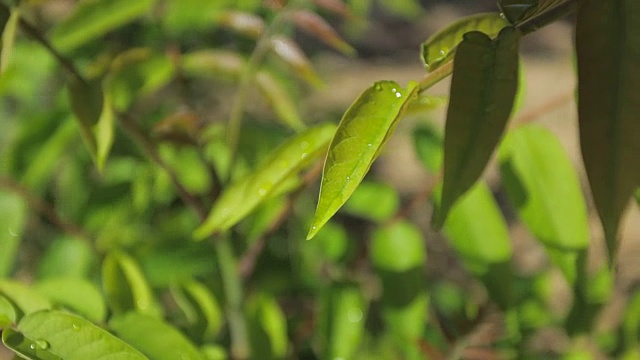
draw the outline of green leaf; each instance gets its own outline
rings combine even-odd
[[[321,350],[321,359],[352,359],[360,346],[365,332],[365,324],[367,308],[367,304],[359,288],[349,284],[340,284],[333,287],[327,291],[321,305],[320,312],[321,316],[317,327]]]
[[[192,330],[192,334],[190,337],[199,342],[202,340],[207,341],[212,341],[218,333],[223,325],[224,317],[217,300],[211,291],[199,282],[191,280],[178,286],[172,287],[172,294],[178,306],[182,309],[186,316]]]
[[[9,299],[1,295],[0,296],[0,330],[10,327],[14,324],[16,324],[18,319],[18,313],[17,311]]]
[[[152,291],[147,283],[143,273],[133,258],[121,252],[111,252],[104,258],[102,273],[104,290],[107,302],[112,312],[116,314],[123,314],[133,310],[149,315],[159,317],[161,316],[161,310],[154,297]]]
[[[441,205],[434,214],[433,225],[437,229],[443,225],[450,209],[460,196],[466,192],[480,177],[493,152],[499,141],[511,113],[518,82],[518,46],[520,35],[514,28],[508,27],[501,31],[497,38],[493,41],[485,34],[478,32],[466,33],[463,41],[459,46],[455,57],[450,100],[445,128],[443,188]]]
[[[34,289],[22,283],[10,280],[0,280],[0,295],[3,295],[15,305],[15,309],[19,311],[19,316],[27,315],[36,312],[40,310],[49,309],[52,307],[50,300]]]
[[[217,49],[215,50],[203,50],[186,53],[182,55],[182,68],[185,73],[190,76],[212,76],[227,77],[233,79],[238,79],[247,62],[239,53],[226,50]]]
[[[31,359],[40,359],[45,360],[54,359],[75,360],[98,359],[111,359],[116,358],[120,360],[143,360],[147,359],[144,355],[114,336],[81,317],[60,311],[39,311],[23,318],[18,325],[18,332],[13,331],[9,334],[3,334],[3,341],[6,345]]]
[[[155,317],[136,312],[131,312],[120,316],[114,317],[109,323],[110,328],[114,331],[116,335],[139,350],[148,357],[155,360],[173,360],[178,359],[203,360],[203,356],[193,344],[182,334],[175,328],[169,324]]]
[[[286,125],[295,130],[299,131],[305,128],[305,126],[301,119],[296,106],[286,89],[272,75],[265,71],[259,71],[256,75],[256,83],[263,96],[267,99],[282,122]]]
[[[17,253],[27,219],[27,210],[26,205],[22,199],[16,194],[0,191],[0,278],[6,277],[12,272],[15,261],[17,257]]]
[[[409,83],[406,89],[402,89],[398,84],[392,81],[379,81],[364,91],[345,113],[332,140],[325,163],[318,204],[312,225],[307,237],[310,240],[350,197],[363,179],[404,113],[408,103],[417,95],[417,84],[413,82]]]
[[[505,136],[499,152],[500,167],[503,184],[509,197],[532,234],[544,244],[558,249],[579,250],[587,247],[589,240],[589,229],[586,206],[576,171],[557,137],[547,129],[534,125],[525,125],[511,131]]]
[[[501,17],[499,13],[480,13],[461,19],[432,35],[422,44],[421,49],[422,60],[428,71],[433,71],[446,62],[453,58],[459,44],[463,39],[463,35],[472,31],[479,31],[484,33],[494,39],[502,29],[508,25],[507,21]]]
[[[265,294],[258,294],[248,300],[247,309],[247,317],[249,324],[249,332],[252,345],[252,359],[260,360],[265,359],[283,359],[286,357],[288,345],[287,330],[287,323],[286,318],[282,310],[274,298]]]
[[[310,129],[290,139],[275,149],[255,171],[244,178],[231,184],[222,194],[214,206],[205,222],[194,231],[194,238],[201,240],[216,232],[225,231],[243,219],[259,205],[269,198],[272,193],[277,190],[281,182],[300,170],[324,152],[329,141],[334,132],[335,127],[331,124],[324,124]]]
[[[99,323],[104,321],[106,317],[106,306],[101,293],[95,285],[83,279],[75,278],[53,278],[36,283],[36,289],[47,297],[54,303],[67,307],[90,320]]]
[[[39,279],[62,277],[72,277],[83,278],[87,276],[95,260],[91,247],[88,243],[79,239],[68,236],[63,236],[54,240],[49,246],[37,265],[37,275]]]
[[[111,96],[103,91],[102,79],[93,79],[85,82],[72,76],[69,82],[69,98],[72,110],[79,125],[83,139],[99,171],[103,169],[105,163],[113,143],[115,117],[111,103]]]
[[[618,226],[623,213],[634,191],[640,184],[640,163],[638,159],[640,139],[640,91],[640,34],[640,2],[633,0],[585,0],[580,3],[577,17],[576,40],[578,67],[578,107],[581,150],[595,205],[603,226],[610,259],[614,258],[617,248]]]
[[[392,225],[380,229],[374,233],[371,248],[371,262],[378,268],[393,271],[400,272],[424,265],[426,257],[426,251],[423,237],[419,229],[407,222],[399,222]]]
[[[3,29],[0,45],[0,75],[4,75],[6,69],[10,62],[10,60],[17,33],[20,17],[20,11],[18,7],[14,7],[10,11],[3,3],[0,7],[0,29]]]
[[[154,0],[141,0],[137,1],[121,0],[90,0],[81,2],[76,7],[71,15],[56,27],[51,34],[51,38],[54,48],[58,49],[64,52],[70,51],[110,32],[149,12],[154,3]]]
[[[399,196],[395,189],[389,185],[377,182],[371,182],[363,181],[345,204],[343,209],[345,213],[371,220],[378,222],[382,222],[391,218],[397,212],[400,202]]]

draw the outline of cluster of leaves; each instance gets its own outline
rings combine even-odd
[[[26,359],[88,359],[115,356],[124,359],[276,359],[280,358],[409,359],[454,357],[473,352],[522,358],[539,356],[527,344],[537,330],[561,325],[577,341],[568,354],[585,355],[578,336],[591,333],[596,315],[610,297],[614,275],[606,265],[595,274],[586,271],[588,238],[587,208],[576,172],[555,135],[542,127],[522,123],[505,132],[519,95],[519,38],[569,13],[577,12],[578,100],[583,155],[596,207],[604,227],[611,259],[615,256],[618,222],[640,181],[638,109],[638,32],[640,8],[635,0],[500,0],[500,13],[478,14],[458,21],[427,39],[421,50],[428,75],[403,87],[392,81],[377,81],[355,100],[336,127],[331,120],[309,127],[298,101],[322,82],[295,38],[295,30],[307,33],[348,56],[355,52],[326,19],[353,19],[370,8],[372,1],[319,1],[93,0],[78,2],[63,20],[42,9],[50,2],[1,2],[0,117],[19,120],[0,122],[0,189],[0,303],[0,326],[4,346]],[[467,272],[482,285],[488,298],[483,301],[443,278],[427,281],[425,240],[421,229],[410,221],[395,189],[366,176],[400,119],[409,116],[428,117],[428,111],[441,102],[424,94],[431,86],[453,73],[444,137],[426,122],[414,130],[415,151],[427,170],[442,175],[442,184],[428,190],[434,209],[433,228],[442,231]],[[503,185],[523,223],[540,242],[573,291],[573,303],[568,313],[549,312],[553,267],[533,275],[514,274],[507,222],[481,175],[496,148]],[[621,326],[598,337],[600,350],[619,356],[638,357],[640,295],[634,292]],[[307,189],[320,173],[319,161],[326,154],[316,213],[311,207],[314,197]],[[383,1],[398,13],[415,13],[416,1]],[[480,326],[492,322],[492,314],[499,314],[499,334],[481,335]]]

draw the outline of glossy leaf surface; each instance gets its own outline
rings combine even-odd
[[[4,229],[0,233],[0,278],[4,278],[12,272],[17,253],[27,219],[27,210],[26,205],[22,199],[16,194],[9,193],[4,191],[0,191],[0,229]]]
[[[484,33],[493,38],[497,36],[501,29],[508,25],[507,21],[497,13],[481,13],[461,19],[432,35],[422,45],[421,50],[422,60],[428,71],[433,71],[448,60],[452,59],[460,42],[463,40],[463,35],[468,32],[475,31],[479,31]]]
[[[325,124],[310,129],[290,139],[275,149],[255,171],[244,178],[233,183],[225,190],[213,207],[207,219],[194,233],[195,238],[202,239],[216,232],[227,230],[245,217],[272,194],[284,180],[301,169],[323,153],[334,132],[335,128],[332,124]]]
[[[116,317],[109,321],[109,326],[115,333],[120,338],[133,346],[151,359],[158,360],[172,360],[177,359],[204,360],[203,356],[194,345],[182,334],[175,328],[169,324],[157,318],[136,312],[131,312],[126,314]]]
[[[518,55],[519,33],[513,28],[505,28],[494,41],[481,32],[473,32],[465,34],[463,42],[459,45],[454,62],[455,69],[452,80],[450,101],[448,109],[445,131],[443,191],[440,206],[434,215],[433,226],[439,229],[444,223],[451,207],[481,176],[502,135],[512,110],[518,83]]]
[[[312,225],[307,238],[312,238],[349,198],[358,186],[368,171],[384,145],[393,132],[395,126],[402,116],[409,102],[416,96],[417,84],[409,83],[406,89],[402,89],[398,84],[392,81],[380,81],[364,91],[345,113],[332,140],[325,163],[318,204]]]
[[[23,318],[20,322],[17,329],[20,333],[14,333],[11,338],[4,341],[12,346],[16,342],[23,345],[29,341],[30,345],[23,350],[31,350],[27,354],[35,353],[33,358],[46,360],[51,359],[78,360],[95,359],[111,359],[115,358],[125,360],[146,360],[145,356],[121,340],[81,317],[60,311],[39,311]],[[49,356],[39,356],[38,351],[43,352]]]
[[[588,246],[589,232],[586,204],[581,189],[578,177],[570,160],[556,136],[547,129],[533,125],[526,125],[510,131],[505,137],[499,153],[500,167],[503,185],[519,214],[535,237],[546,245],[560,249],[580,250]]]
[[[640,183],[640,162],[638,158],[640,149],[640,66],[640,2],[633,0],[587,0],[581,2],[578,10],[576,34],[576,42],[578,66],[578,107],[581,150],[595,205],[603,226],[610,258],[616,254],[619,222],[634,191]]]
[[[137,1],[121,0],[95,0],[93,1],[86,1],[78,3],[72,14],[54,29],[51,37],[54,47],[63,51],[70,51],[95,39],[141,16],[149,11],[155,0],[141,0]]]
[[[107,302],[111,311],[116,314],[122,314],[131,311],[137,311],[154,316],[160,316],[161,311],[145,278],[140,268],[133,258],[121,252],[111,252],[104,260],[102,269],[103,285]]]

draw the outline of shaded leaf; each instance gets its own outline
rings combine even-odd
[[[379,154],[382,148],[392,133],[398,121],[403,115],[408,103],[416,96],[417,84],[412,82],[404,90],[394,81],[381,81],[376,83],[362,93],[344,114],[332,141],[326,158],[317,209],[307,239],[312,238],[349,198],[358,186]]]
[[[311,63],[301,48],[292,39],[282,36],[274,36],[271,40],[271,47],[274,53],[288,65],[292,68],[295,73],[304,80],[313,86],[318,86],[322,85],[322,82],[311,65]]]
[[[75,8],[73,13],[56,27],[51,34],[51,40],[55,48],[64,51],[69,51],[85,44],[92,40],[100,37],[149,12],[154,3],[154,0],[141,0],[137,1],[121,0],[94,0],[80,2]]]
[[[18,319],[18,314],[12,303],[4,296],[0,295],[0,330],[10,327],[14,324],[16,324]]]
[[[122,314],[132,311],[138,311],[145,314],[158,317],[161,317],[161,311],[143,274],[135,260],[129,256],[121,252],[111,252],[105,258],[103,264],[102,273],[104,290],[107,302],[111,311],[116,314]]]
[[[19,346],[19,350],[24,351],[30,358],[47,360],[52,359],[77,360],[114,358],[115,355],[120,360],[146,360],[145,356],[121,340],[83,318],[61,311],[39,311],[23,318],[18,325],[18,332],[13,332],[5,337],[3,332],[3,341],[12,349]]]
[[[576,250],[587,248],[589,240],[589,230],[586,205],[577,174],[570,160],[556,136],[547,129],[533,125],[526,125],[513,130],[506,135],[499,152],[500,169],[503,183],[509,197],[533,235],[546,245],[559,249]]]
[[[36,283],[36,289],[47,297],[54,303],[67,307],[90,320],[99,323],[104,321],[106,317],[106,306],[101,293],[95,285],[83,279],[77,278],[53,278]]]
[[[27,207],[23,200],[16,194],[0,191],[0,278],[4,278],[11,274],[16,259],[19,246],[26,223],[27,219]]]
[[[16,36],[20,18],[20,11],[18,7],[14,7],[10,11],[3,3],[0,7],[0,29],[2,29],[2,35],[0,43],[0,74],[4,74],[9,64]]]
[[[472,31],[480,31],[492,38],[496,37],[503,28],[508,25],[507,21],[497,13],[480,13],[459,20],[429,37],[421,46],[421,53],[423,62],[429,72],[436,69],[445,62],[453,58],[458,45],[463,39],[463,35]]]
[[[194,237],[201,240],[216,232],[227,230],[245,217],[259,205],[269,198],[272,193],[277,190],[280,184],[292,174],[296,173],[324,152],[336,128],[331,124],[324,124],[307,130],[285,142],[272,152],[255,171],[244,178],[235,182],[225,189],[213,207],[208,217],[202,225],[195,230]]]
[[[25,336],[9,327],[2,332],[2,340],[4,345],[9,349],[13,351],[20,356],[20,358],[36,360],[65,360],[48,351],[49,343],[42,339],[36,341],[25,337]]]
[[[297,108],[286,89],[272,75],[265,71],[259,71],[256,75],[256,83],[259,89],[266,99],[268,99],[275,112],[283,123],[295,130],[302,130],[305,126],[301,119]]]
[[[132,345],[137,349],[150,358],[156,360],[164,360],[187,359],[193,360],[204,359],[203,355],[199,351],[187,338],[171,325],[155,317],[136,312],[129,312],[129,313],[115,317],[109,321],[109,326],[115,333],[120,338]]]
[[[252,359],[260,360],[265,359],[282,359],[286,357],[288,345],[287,330],[287,323],[285,315],[280,307],[274,298],[265,294],[258,294],[248,300],[246,313],[249,326],[249,330],[252,346]]]
[[[172,293],[174,298],[185,314],[193,330],[193,334],[191,338],[207,341],[213,340],[220,330],[223,324],[224,317],[217,300],[211,291],[206,287],[200,283],[192,280],[172,288]]]
[[[572,1],[573,0],[499,0],[497,4],[507,20],[512,24],[518,24],[533,18],[541,14],[558,5]]]
[[[216,23],[239,34],[255,39],[259,38],[264,31],[265,25],[263,20],[258,16],[248,12],[236,11],[226,11],[216,17]]]
[[[603,226],[610,259],[616,254],[619,222],[634,191],[640,183],[640,163],[637,158],[640,153],[640,102],[636,99],[640,98],[640,36],[640,2],[632,0],[586,0],[579,5],[576,33],[576,40],[578,67],[578,107],[581,150],[595,205]]]
[[[433,224],[436,229],[442,226],[452,205],[478,180],[498,143],[511,113],[518,84],[518,53],[519,33],[513,28],[509,27],[500,32],[499,36],[493,41],[485,34],[478,32],[472,32],[465,34],[463,42],[459,45],[454,62],[455,69],[452,80],[451,91],[445,130],[443,192],[440,206],[434,215]]]
[[[328,22],[318,15],[310,11],[304,10],[299,10],[291,13],[291,18],[298,28],[307,33],[317,38],[337,50],[347,55],[355,55],[356,50],[343,39]]]

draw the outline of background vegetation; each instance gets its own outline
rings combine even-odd
[[[639,143],[640,4],[633,0],[504,0],[475,7],[484,10],[434,27],[439,18],[417,1],[379,0],[215,0],[25,0],[0,2],[1,45],[0,72],[0,328],[3,337],[0,358],[53,359],[314,359],[541,359],[640,358],[640,298],[635,281],[619,275],[638,265],[618,260],[620,222],[640,182]],[[541,107],[521,113],[526,98],[520,42],[545,27],[567,18],[575,28],[577,92],[548,99]],[[331,75],[347,64],[403,59],[413,39],[421,39],[409,55],[426,70],[412,78],[395,67],[386,79],[368,78],[357,96],[344,100],[343,83]],[[578,167],[555,132],[534,122],[554,108],[573,101],[576,96],[583,161]],[[378,159],[400,159],[391,135],[396,127],[411,138],[410,156],[421,166],[424,181],[408,190],[389,183]],[[452,74],[446,97],[433,88]],[[531,250],[542,260],[527,268],[525,258]],[[533,241],[523,242],[516,229],[523,229]]]

